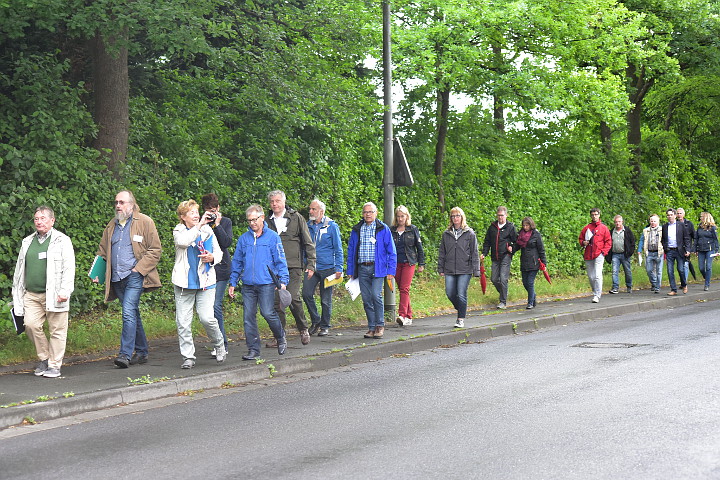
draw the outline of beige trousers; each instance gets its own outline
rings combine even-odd
[[[25,325],[25,332],[34,345],[38,356],[41,361],[47,360],[49,368],[61,368],[66,346],[69,312],[51,312],[46,310],[46,293],[34,293],[29,291],[25,293],[24,300],[25,315],[24,319]],[[43,325],[47,319],[50,336],[49,340],[44,331]]]

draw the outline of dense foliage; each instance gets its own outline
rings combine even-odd
[[[267,204],[265,196],[273,188],[287,191],[289,204],[303,210],[314,196],[324,200],[346,236],[366,200],[382,205],[382,99],[378,97],[381,67],[370,67],[381,55],[381,2],[328,0],[252,1],[38,0],[24,3],[0,0],[0,230],[0,299],[8,300],[15,258],[21,238],[32,231],[32,212],[39,203],[56,209],[57,227],[72,236],[79,267],[73,309],[81,312],[101,305],[101,293],[85,278],[101,232],[112,214],[110,202],[118,189],[133,189],[143,211],[156,219],[166,251],[160,270],[169,284],[176,204],[214,190],[240,233],[249,203]],[[703,209],[717,214],[720,188],[718,142],[720,96],[717,92],[720,65],[718,5],[715,0],[539,2],[398,1],[393,4],[394,78],[404,93],[395,118],[395,134],[402,138],[416,185],[396,190],[396,204],[406,204],[423,232],[432,267],[437,239],[447,223],[446,211],[455,204],[464,207],[471,226],[483,233],[498,204],[507,205],[513,222],[532,215],[546,238],[551,269],[562,274],[579,274],[581,263],[575,239],[593,205],[602,208],[606,224],[618,212],[635,231],[643,227],[648,214],[681,204],[694,220]],[[129,111],[129,128],[125,134],[98,122],[124,105]],[[129,81],[128,98],[103,86],[108,75]],[[124,136],[128,151],[116,157],[104,139]],[[111,72],[97,71],[102,53],[105,62],[125,62]],[[168,302],[172,290],[164,289],[150,297],[160,305]]]

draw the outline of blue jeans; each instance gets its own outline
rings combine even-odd
[[[332,309],[332,297],[333,287],[324,287],[324,279],[335,272],[334,268],[316,271],[309,279],[306,272],[302,290],[302,296],[307,308],[311,321],[312,325],[319,325],[320,328],[330,328],[330,321]],[[319,283],[322,317],[318,312],[314,296],[315,290]]]
[[[213,308],[214,312],[214,317],[216,318],[219,327],[224,339],[224,344],[227,352],[228,342],[226,332],[225,334],[224,322],[223,301],[225,296],[227,284],[228,284],[229,280],[225,280],[223,281],[217,281],[215,285],[215,295]]]
[[[363,304],[368,322],[368,329],[373,331],[377,327],[384,327],[384,308],[382,295],[383,283],[386,277],[375,277],[375,265],[359,265],[358,270],[358,277]]]
[[[666,253],[668,278],[671,291],[677,292],[677,287],[674,273],[676,261],[677,263],[677,268],[680,279],[681,287],[682,288],[686,287],[685,261],[685,259],[681,257],[677,249],[669,249]]]
[[[279,317],[275,309],[274,303],[275,299],[275,284],[259,285],[251,285],[243,284],[241,288],[244,308],[243,314],[244,326],[244,331],[249,352],[253,352],[260,353],[261,345],[257,321],[257,310],[259,305],[261,315],[265,318],[275,338],[281,343],[284,341],[285,334]]]
[[[138,272],[131,272],[130,275],[117,282],[112,282],[111,286],[122,307],[122,319],[123,323],[122,330],[120,348],[120,355],[126,355],[129,359],[135,351],[140,356],[148,355],[148,345],[142,322],[140,315],[139,306],[140,297],[143,291],[143,283],[144,279],[143,275]]]
[[[612,290],[619,290],[619,273],[620,265],[622,265],[625,275],[625,284],[627,288],[632,288],[633,281],[632,280],[632,273],[630,259],[625,257],[624,253],[613,253],[612,260]]]
[[[658,252],[648,252],[646,259],[646,269],[651,285],[651,289],[655,291],[659,291],[662,280],[663,257],[658,254]]]
[[[465,319],[467,308],[467,291],[471,278],[471,274],[450,275],[445,273],[445,290],[448,298],[451,302],[458,313],[456,318]]]
[[[538,270],[534,270],[530,271],[521,271],[522,281],[524,287],[528,293],[528,305],[535,306],[536,302],[536,297],[534,287],[535,280]]]
[[[705,286],[709,288],[710,280],[712,273],[712,265],[713,257],[709,256],[715,252],[711,251],[698,251],[697,253],[698,255],[699,269],[705,280]]]

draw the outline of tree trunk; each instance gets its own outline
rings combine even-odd
[[[504,104],[502,98],[495,94],[493,96],[493,122],[496,129],[499,133],[504,134],[505,132],[504,108]]]
[[[448,123],[450,92],[448,87],[437,92],[437,139],[436,143],[434,168],[438,183],[439,188],[438,197],[443,213],[446,207],[445,202],[443,180],[443,173],[444,159],[446,147]]]
[[[499,133],[504,134],[506,128],[504,116],[504,103],[501,94],[496,90],[493,94],[493,123],[496,129]],[[505,69],[505,59],[502,53],[502,49],[500,45],[494,42],[492,46],[494,60],[497,72],[503,72]]]
[[[653,79],[647,79],[644,75],[645,72],[644,67],[640,67],[639,72],[637,66],[633,64],[629,64],[626,70],[626,75],[628,83],[628,93],[630,102],[632,106],[627,115],[627,123],[628,127],[627,142],[631,149],[631,163],[634,173],[632,180],[633,188],[636,193],[641,193],[640,176],[642,172],[641,163],[641,145],[642,137],[641,133],[643,100],[653,83]]]
[[[603,153],[606,158],[609,159],[612,153],[612,131],[607,123],[601,120],[600,125],[600,134]]]
[[[126,159],[129,131],[129,96],[128,53],[124,40],[120,42],[115,38],[104,38],[98,33],[91,42],[91,49],[93,70],[94,119],[98,127],[98,133],[93,145],[107,161],[109,169],[119,178],[120,168]],[[124,46],[117,47],[118,43]]]

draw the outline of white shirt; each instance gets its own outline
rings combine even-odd
[[[677,244],[676,233],[677,222],[669,224],[668,225],[667,231],[668,239],[668,248],[677,248]]]
[[[285,232],[287,229],[287,218],[284,217],[285,213],[286,213],[286,209],[284,209],[281,213],[279,217],[274,214],[273,215],[272,217],[275,223],[276,228],[278,234]]]

